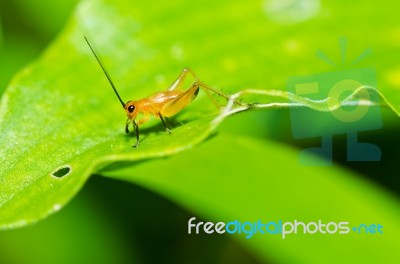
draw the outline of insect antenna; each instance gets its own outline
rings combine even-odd
[[[121,103],[123,107],[124,109],[125,107],[125,105],[123,101],[118,93],[114,84],[112,80],[105,67],[102,63],[98,56],[97,55],[86,37],[85,35],[84,37],[87,43],[95,57],[102,69],[107,78],[113,89],[118,98]]]

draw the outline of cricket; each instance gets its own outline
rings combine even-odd
[[[104,73],[127,115],[127,120],[125,126],[125,133],[130,134],[129,125],[132,123],[136,137],[136,142],[132,147],[138,148],[139,144],[139,126],[148,121],[151,116],[160,119],[165,129],[170,135],[171,129],[167,118],[173,116],[178,113],[191,103],[196,97],[200,89],[201,88],[206,91],[210,98],[209,92],[215,93],[229,100],[229,97],[221,92],[207,85],[201,81],[192,70],[188,68],[184,68],[173,84],[166,90],[158,92],[146,98],[124,102],[121,98],[107,70],[94,50],[92,46],[86,37],[84,37],[88,45]],[[182,87],[186,78],[189,74],[194,77],[194,81],[187,90],[182,90]],[[139,113],[141,117],[137,120]]]

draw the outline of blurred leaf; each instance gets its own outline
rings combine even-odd
[[[283,240],[280,234],[274,235],[269,234],[263,235],[258,233],[249,239],[245,239],[246,234],[234,235],[266,261],[272,260],[276,263],[339,263],[372,262],[393,263],[400,260],[397,251],[397,241],[400,234],[400,205],[398,201],[377,187],[338,167],[327,167],[323,168],[303,166],[298,163],[298,151],[282,145],[233,134],[219,134],[198,147],[162,160],[142,163],[112,171],[103,171],[102,175],[135,183],[162,194],[198,215],[215,222],[236,220],[254,222],[260,220],[264,223],[281,220],[286,221],[318,222],[319,219],[324,223],[346,221],[350,222],[350,227],[359,224],[383,224],[384,234],[378,235],[355,234],[351,232],[345,235],[335,234],[307,234],[289,235]]]
[[[4,39],[3,34],[3,27],[2,23],[3,25],[1,13],[0,11],[0,49],[2,48]]]
[[[63,27],[77,0],[68,0],[51,2],[42,0],[35,1],[25,0],[6,1],[0,0],[0,95],[4,91],[12,76],[20,69],[39,55],[58,32]]]
[[[1,60],[0,69],[0,96],[6,88],[8,83],[13,75],[17,71],[22,67],[29,61],[33,59],[38,53],[38,47],[31,45],[27,45],[27,41],[22,39],[16,38],[7,38],[7,46],[5,42],[1,48],[0,46],[0,62]]]
[[[74,7],[78,2],[78,0],[49,1],[37,0],[39,1],[21,0],[14,0],[12,4],[15,8],[19,10],[19,20],[27,20],[22,23],[29,23],[29,27],[30,27],[36,31],[36,34],[39,34],[46,38],[53,36],[59,32],[61,27],[65,24],[65,20],[70,14]]]
[[[93,190],[86,188],[84,193],[80,193],[71,203],[58,214],[35,225],[20,229],[5,231],[1,232],[0,237],[0,246],[2,249],[2,253],[0,257],[2,263],[16,263],[20,264],[43,263],[58,263],[62,264],[73,263],[126,263],[135,260],[140,263],[139,259],[140,253],[136,249],[134,238],[132,238],[128,241],[121,239],[120,226],[112,224],[113,217],[109,215],[107,211],[93,203]]]

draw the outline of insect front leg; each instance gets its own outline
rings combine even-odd
[[[129,125],[131,122],[131,120],[134,128],[134,131],[136,135],[136,144],[131,147],[133,147],[137,148],[139,145],[139,125],[135,122],[136,121],[128,118],[126,122],[125,130],[126,134],[129,134],[130,130],[129,132]]]
[[[136,148],[139,146],[139,126],[143,124],[149,120],[150,116],[148,113],[145,113],[143,117],[137,122],[134,120],[132,120],[133,125],[135,130],[136,138],[136,144],[132,146]]]
[[[139,144],[139,125],[134,121],[136,120],[132,120],[133,125],[135,130],[136,138],[136,144],[131,147],[133,147],[138,148]]]
[[[129,126],[131,119],[128,118],[126,122],[125,131],[126,134],[129,134]]]

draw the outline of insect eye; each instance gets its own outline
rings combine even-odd
[[[135,109],[135,106],[134,105],[130,105],[128,108],[128,110],[131,114]]]

